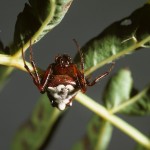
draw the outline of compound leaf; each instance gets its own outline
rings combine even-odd
[[[83,138],[79,141],[73,146],[73,150],[97,150],[105,150],[107,149],[112,135],[113,127],[110,123],[102,119],[96,115],[93,115],[92,119],[89,122],[87,128],[86,133]],[[130,94],[132,87],[133,79],[132,81],[131,72],[127,69],[121,69],[116,75],[112,77],[108,84],[107,88],[105,89],[104,100],[105,105],[108,109],[112,109],[113,107],[117,107],[121,103],[129,99],[130,98]]]
[[[141,114],[141,116],[146,115],[150,115],[150,88],[148,88],[150,87],[146,88],[141,92],[140,92],[137,90],[133,88],[132,90],[131,97],[133,97],[139,94],[140,93],[145,93],[141,95],[143,96],[138,97],[140,98],[134,99],[137,101],[133,104],[128,106],[126,110],[126,108],[121,110],[121,114],[122,113],[130,115],[136,115],[140,116]]]
[[[149,115],[150,113],[150,87],[146,87],[145,89],[140,92],[133,87],[133,80],[131,74],[131,72],[127,69],[122,69],[115,75],[111,78],[106,87],[105,90],[104,94],[103,99],[105,106],[111,111],[109,112],[115,113],[117,112],[130,115]]]
[[[146,21],[150,19],[150,3],[147,3],[142,7],[136,10],[129,16],[124,18],[119,21],[115,22],[108,27],[100,34],[92,39],[88,42],[81,48],[84,54],[85,66],[86,71],[87,69],[87,75],[94,71],[93,67],[98,66],[95,70],[99,67],[120,57],[130,53],[132,51],[144,46],[150,46],[149,40],[150,41],[149,35],[150,33],[150,22]],[[92,149],[98,150],[98,149],[102,150],[106,150],[108,146],[112,133],[113,129],[112,125],[99,118],[98,116],[94,115],[88,124],[85,136],[73,146],[73,150],[94,150]],[[104,97],[104,101],[106,108],[111,109],[117,107],[121,104],[129,100],[133,89],[133,81],[131,73],[128,69],[121,69],[113,78],[109,83],[105,91]],[[80,62],[79,55],[78,53],[75,58],[75,62]],[[138,42],[147,38],[148,36],[148,40],[146,42],[138,44]],[[139,106],[137,101],[135,104]],[[131,110],[127,113],[131,113]],[[124,50],[125,52],[121,54]],[[100,141],[100,145],[98,144]],[[133,108],[132,111],[133,114]],[[124,109],[127,110],[129,109]]]

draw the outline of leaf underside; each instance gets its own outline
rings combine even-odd
[[[131,15],[113,23],[97,36],[93,38],[89,41],[81,48],[83,52],[84,56],[85,64],[85,69],[87,70],[92,67],[103,61],[111,56],[115,55],[131,46],[135,44],[139,41],[142,40],[150,35],[150,22],[148,21],[150,17],[150,4],[148,3],[142,7],[134,11]],[[75,62],[80,62],[79,55],[78,53],[75,58]],[[150,42],[143,45],[141,45],[141,47],[150,45]]]
[[[18,16],[17,21],[15,27],[14,37],[13,46],[12,44],[13,49],[12,53],[15,53],[17,49],[15,49],[16,45],[18,47],[21,47],[23,43],[25,43],[30,40],[33,39],[33,43],[37,42],[50,31],[59,24],[65,15],[73,0],[43,0],[45,1],[37,0],[29,0],[29,4],[26,3],[23,11]],[[36,33],[37,35],[34,39],[33,37]]]

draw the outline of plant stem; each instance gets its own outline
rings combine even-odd
[[[112,114],[116,113],[128,106],[131,105],[137,101],[143,96],[144,96],[149,89],[150,87],[149,86],[147,87],[140,92],[136,95],[127,101],[120,105],[108,111]]]
[[[118,117],[114,115],[109,113],[105,108],[96,102],[92,99],[85,95],[80,92],[79,92],[76,97],[77,101],[80,102],[80,103],[94,112],[99,116],[108,121],[125,133],[131,137],[136,141],[147,148],[150,149],[150,142],[148,138],[139,131],[124,121]]]
[[[0,54],[0,64],[8,66],[17,68],[23,71],[27,71],[26,70],[24,67],[23,60],[21,59],[17,59],[11,56],[3,54]],[[29,67],[31,70],[32,71],[33,70],[30,63],[26,62]]]
[[[21,59],[10,56],[11,55],[0,54],[0,64],[5,65],[10,67],[14,67],[19,69],[23,71],[26,71],[27,73],[27,71],[24,66],[23,60]],[[26,61],[26,63],[28,66],[31,72],[33,71],[33,68],[30,63]],[[44,72],[39,68],[36,69],[41,73]]]

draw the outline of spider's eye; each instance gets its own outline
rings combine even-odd
[[[63,58],[66,64],[72,63],[72,61],[71,57],[65,54],[64,53]]]
[[[57,60],[58,63],[61,64],[63,63],[63,61],[62,57],[59,57]]]
[[[57,63],[61,63],[62,59],[61,56],[57,56],[55,59],[56,64]]]

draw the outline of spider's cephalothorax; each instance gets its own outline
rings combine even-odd
[[[55,63],[61,66],[62,67],[68,67],[71,63],[72,65],[72,59],[70,58],[71,57],[66,54],[62,54],[64,55],[58,56],[55,58]]]
[[[74,39],[74,41],[77,46],[78,50],[80,54],[81,61],[80,66],[80,71],[77,67],[76,64],[73,63],[71,57],[66,54],[61,55],[56,57],[54,63],[50,64],[46,71],[44,72],[42,76],[39,75],[33,59],[32,50],[31,45],[30,48],[30,61],[33,68],[33,72],[30,70],[25,61],[25,58],[22,49],[22,54],[24,65],[27,71],[28,71],[32,78],[35,84],[38,88],[41,93],[43,93],[47,92],[47,94],[49,98],[52,105],[52,106],[56,107],[60,110],[64,110],[67,106],[72,106],[72,101],[76,95],[79,91],[86,92],[86,87],[88,86],[92,86],[102,78],[109,74],[109,73],[112,69],[114,65],[114,62],[112,65],[110,69],[106,72],[99,76],[91,82],[85,77],[84,72],[84,66],[83,55],[76,41]]]

